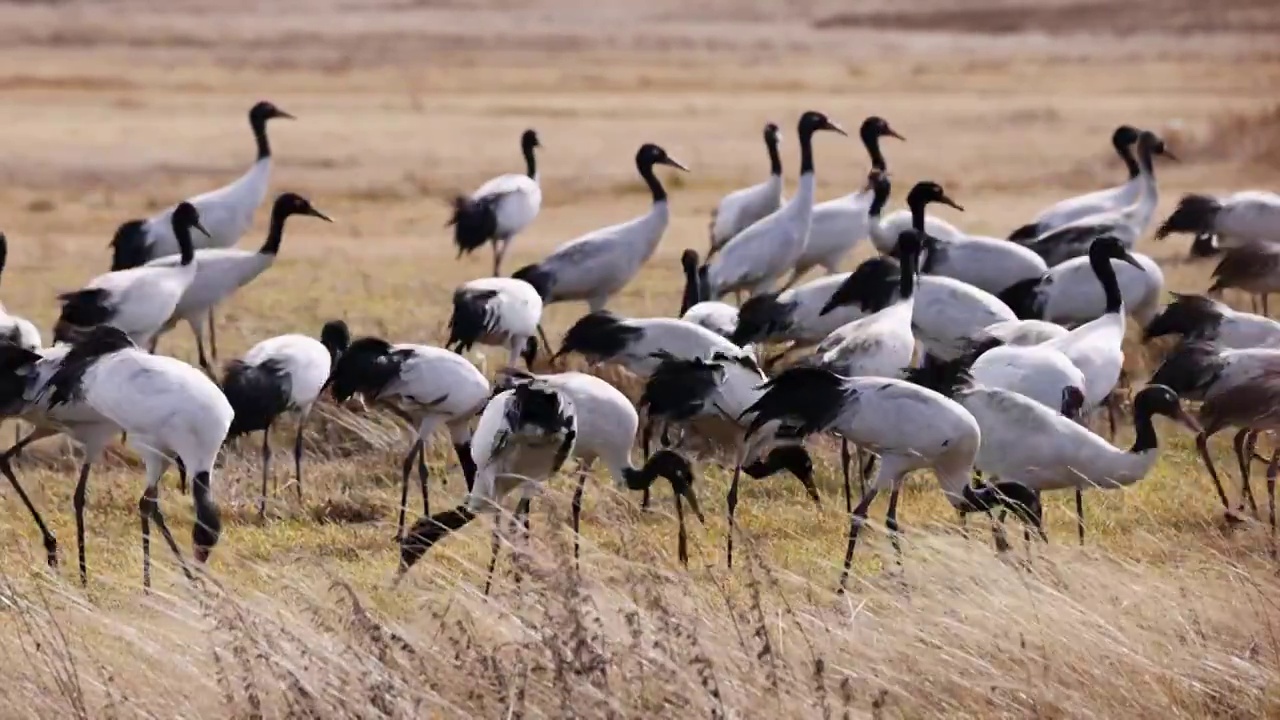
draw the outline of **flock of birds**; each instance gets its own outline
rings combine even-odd
[[[927,212],[931,204],[963,209],[937,182],[919,181],[906,194],[905,208],[885,214],[892,187],[881,139],[905,140],[878,116],[865,119],[858,132],[871,161],[865,188],[817,203],[814,136],[846,131],[820,112],[804,112],[797,125],[800,181],[785,199],[778,125],[763,128],[771,173],[762,183],[727,194],[713,211],[706,259],[690,248],[681,257],[686,284],[677,317],[624,318],[605,308],[651,259],[669,222],[668,195],[654,167],[687,168],[654,143],[640,146],[634,162],[653,199],[647,213],[566,242],[541,261],[501,275],[512,240],[536,219],[542,202],[533,129],[520,137],[527,172],[500,176],[454,202],[451,224],[460,256],[491,244],[494,274],[457,287],[445,347],[356,337],[340,319],[325,324],[317,338],[292,333],[262,340],[217,376],[214,309],[274,264],[290,216],[330,219],[299,194],[281,193],[273,203],[267,239],[257,251],[234,248],[267,196],[272,158],[266,123],[291,116],[265,101],[248,113],[258,159],[236,182],[118,227],[110,271],[59,297],[61,312],[48,347],[33,324],[0,309],[0,415],[29,421],[35,430],[0,456],[0,468],[36,520],[52,566],[57,544],[9,463],[31,441],[64,432],[84,450],[74,501],[80,578],[85,582],[84,517],[87,479],[110,441],[122,432],[146,463],[146,486],[140,501],[145,585],[150,583],[150,526],[154,522],[188,575],[193,576],[156,503],[161,477],[175,463],[194,500],[193,557],[203,563],[222,534],[212,474],[226,440],[262,431],[262,516],[271,475],[270,429],[286,414],[298,416],[294,453],[297,495],[302,498],[303,429],[320,396],[386,407],[417,430],[402,467],[399,577],[441,539],[518,494],[515,515],[527,533],[530,501],[571,456],[579,462],[572,523],[577,532],[586,477],[598,459],[619,487],[648,494],[659,477],[671,484],[679,528],[678,557],[688,563],[684,503],[702,521],[690,454],[709,417],[732,430],[734,474],[727,500],[729,565],[741,476],[795,475],[815,504],[821,502],[806,441],[814,435],[838,435],[849,533],[840,586],[844,587],[858,535],[877,493],[890,492],[886,526],[898,546],[898,498],[908,473],[928,468],[958,515],[1010,513],[1044,537],[1041,492],[1074,489],[1080,542],[1084,540],[1082,490],[1128,486],[1148,474],[1159,452],[1153,417],[1161,414],[1191,428],[1229,518],[1237,518],[1206,449],[1209,436],[1233,427],[1245,501],[1258,512],[1248,479],[1258,433],[1280,428],[1280,321],[1232,309],[1210,296],[1176,294],[1167,306],[1160,265],[1132,249],[1153,222],[1158,202],[1155,158],[1172,156],[1156,133],[1122,126],[1111,140],[1129,172],[1123,184],[1060,201],[1003,239],[973,235]],[[1248,191],[1224,198],[1188,194],[1155,234],[1193,233],[1192,255],[1222,254],[1212,291],[1237,286],[1264,297],[1280,274],[1260,259],[1280,257],[1280,195]],[[1149,339],[1174,333],[1183,339],[1133,400],[1135,444],[1119,449],[1090,428],[1102,411],[1114,416],[1130,317]],[[431,514],[425,446],[442,425],[448,431],[469,493],[457,507]],[[555,366],[569,354],[621,366],[645,381],[638,403],[596,375],[578,372],[532,373],[540,352]],[[553,349],[540,324],[546,304],[582,300],[589,308]],[[157,340],[181,320],[194,330],[200,368],[156,353]],[[493,382],[465,355],[478,345],[506,348],[508,362]],[[409,481],[416,467],[424,515],[405,529]],[[864,236],[879,253],[848,273],[839,268]],[[1278,448],[1266,472],[1273,532]]]

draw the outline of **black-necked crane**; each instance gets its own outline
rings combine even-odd
[[[181,319],[191,327],[196,339],[199,365],[213,377],[213,368],[205,354],[204,338],[206,319],[212,315],[212,309],[269,269],[275,262],[281,246],[286,220],[295,215],[309,216],[332,222],[330,218],[312,206],[306,198],[288,191],[277,197],[273,204],[267,238],[257,251],[235,248],[212,248],[199,250],[194,253],[194,274],[161,331],[154,336],[151,343],[152,351],[159,335],[175,326]],[[180,261],[172,255],[149,262],[143,269],[171,269],[179,265]]]
[[[53,335],[55,343],[69,341],[88,330],[107,324],[122,331],[136,344],[144,346],[152,342],[168,323],[181,299],[194,280],[197,270],[191,232],[193,228],[205,233],[198,210],[192,204],[184,202],[175,207],[169,218],[181,249],[181,256],[172,265],[134,267],[115,271],[96,277],[79,290],[60,294],[58,298],[62,307]]]
[[[51,409],[64,405],[83,404],[128,434],[129,443],[142,454],[146,468],[146,488],[139,502],[142,532],[144,586],[150,587],[150,526],[153,521],[181,563],[183,557],[166,524],[158,504],[159,483],[170,462],[176,458],[183,473],[190,476],[195,513],[192,535],[194,560],[203,565],[221,536],[220,514],[212,494],[214,464],[233,420],[233,410],[220,389],[203,372],[177,359],[151,354],[135,346],[124,332],[110,326],[98,326],[71,347],[40,393]],[[77,502],[77,526],[83,527],[83,503]],[[191,578],[189,567],[183,562],[183,570]]]
[[[298,501],[303,499],[302,476],[303,433],[312,410],[329,379],[341,354],[346,350],[350,342],[349,329],[344,321],[334,320],[324,324],[318,339],[302,334],[286,334],[260,341],[241,357],[227,364],[221,387],[235,414],[228,435],[228,440],[254,432],[262,432],[262,482],[258,513],[260,519],[264,517],[271,457],[270,428],[280,416],[292,411],[298,415],[293,451]]]
[[[446,425],[469,490],[474,482],[475,468],[472,458],[471,420],[486,406],[491,392],[489,381],[474,365],[456,353],[437,347],[413,344],[392,344],[378,337],[363,337],[356,340],[339,356],[330,381],[332,394],[338,402],[344,402],[359,392],[367,402],[383,405],[409,423],[415,429],[415,439],[403,462],[401,499],[396,537],[403,537],[410,471],[416,458],[425,514],[429,514],[428,470],[425,461],[425,442],[440,424]]]
[[[1083,489],[1094,487],[1105,489],[1129,486],[1146,477],[1160,452],[1152,418],[1156,413],[1174,419],[1198,434],[1201,428],[1182,407],[1177,396],[1168,386],[1151,385],[1138,392],[1134,401],[1136,440],[1129,450],[1118,448],[1074,420],[1075,404],[1081,402],[1079,388],[1063,389],[1057,402],[1049,405],[1013,390],[987,385],[968,375],[962,363],[954,361],[908,371],[907,378],[959,402],[977,421],[982,437],[975,467],[991,478],[991,487],[998,493],[1013,495],[1010,485],[1019,485],[1035,493],[1038,499],[1018,514],[1043,534],[1042,512],[1038,497],[1043,490],[1074,489],[1079,542],[1084,542]]]
[[[493,243],[493,276],[500,276],[502,262],[513,238],[530,224],[539,214],[542,197],[534,149],[540,147],[539,137],[533,129],[527,129],[521,136],[521,150],[527,167],[524,174],[505,174],[488,180],[469,196],[459,196],[454,199],[453,212],[449,224],[455,227],[454,241],[459,250],[459,256],[473,251],[487,243]]]
[[[712,211],[709,227],[710,242],[707,255],[708,261],[736,235],[757,221],[777,211],[783,202],[783,185],[782,166],[778,148],[781,137],[778,126],[772,121],[764,125],[763,136],[770,164],[770,173],[767,179],[755,185],[733,191],[723,197]]]
[[[514,278],[492,277],[469,281],[456,288],[453,297],[453,311],[448,324],[450,334],[445,347],[460,354],[470,351],[476,344],[505,346],[508,352],[507,369],[514,368],[518,359],[523,359],[530,369],[538,353],[537,334],[543,310],[542,293],[526,281]]]
[[[497,393],[485,406],[477,426],[471,450],[476,470],[474,483],[461,503],[454,508],[418,519],[401,541],[401,558],[397,575],[397,582],[426,552],[447,535],[464,527],[482,513],[497,513],[502,500],[516,491],[521,497],[515,514],[526,530],[530,501],[548,478],[558,472],[573,452],[580,422],[573,403],[567,395],[545,384],[536,381],[517,384],[514,388]]]
[[[1106,212],[1133,205],[1140,197],[1144,187],[1141,168],[1133,154],[1133,146],[1138,140],[1140,131],[1128,125],[1120,125],[1112,134],[1111,143],[1115,151],[1125,165],[1128,172],[1128,179],[1122,184],[1062,200],[1043,210],[1031,222],[1016,229],[1007,238],[1016,242],[1027,242],[1066,224],[1101,212]]]
[[[1280,322],[1260,315],[1235,310],[1221,302],[1201,295],[1173,293],[1173,300],[1144,328],[1144,341],[1168,335],[1179,335],[1185,340],[1199,340],[1213,343],[1224,349],[1242,349],[1262,347],[1280,347]]]
[[[771,290],[777,281],[793,270],[806,245],[810,229],[816,183],[812,142],[814,134],[821,131],[832,131],[845,135],[845,131],[819,111],[807,111],[799,119],[797,132],[801,151],[800,177],[796,194],[775,212],[757,221],[734,236],[715,257],[707,261],[707,290],[711,298],[717,299],[730,292],[747,291],[753,296]]]
[[[235,245],[251,227],[254,215],[265,199],[268,190],[273,156],[267,133],[267,121],[278,118],[295,118],[270,102],[260,101],[249,110],[248,119],[255,140],[257,153],[255,161],[245,173],[230,184],[190,198],[186,201],[196,208],[207,231],[206,237],[195,241],[194,248],[229,248]],[[130,220],[119,226],[111,243],[113,254],[111,270],[122,270],[140,266],[162,257],[182,253],[182,248],[177,235],[172,228],[172,214],[177,208],[176,204],[147,219]],[[217,359],[214,317],[210,309],[208,319],[213,359]]]

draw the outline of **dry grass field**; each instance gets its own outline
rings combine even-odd
[[[108,268],[107,242],[118,223],[235,178],[253,158],[245,111],[265,97],[299,118],[273,122],[274,191],[297,190],[338,221],[291,220],[279,263],[219,312],[223,360],[274,333],[317,332],[325,319],[345,317],[355,333],[440,344],[453,286],[488,272],[486,252],[457,262],[444,224],[450,194],[520,166],[518,132],[536,126],[543,141],[544,210],[507,259],[513,269],[581,232],[643,213],[648,202],[631,160],[639,143],[657,141],[694,172],[669,179],[673,219],[658,253],[612,308],[630,316],[670,315],[679,308],[679,251],[705,247],[707,214],[721,193],[765,176],[759,128],[771,118],[788,128],[811,107],[853,128],[868,114],[884,115],[909,141],[885,147],[899,189],[922,178],[939,180],[968,211],[947,218],[1001,236],[1056,198],[1116,183],[1123,173],[1107,142],[1121,121],[1159,131],[1184,162],[1159,165],[1162,216],[1183,192],[1280,186],[1280,10],[1269,0],[1092,2],[1019,0],[870,2],[732,0],[568,3],[563,0],[284,0],[274,3],[125,0],[0,1],[0,224],[12,246],[0,298],[47,332],[56,316],[55,296]],[[1152,476],[1131,490],[1088,496],[1088,544],[1075,546],[1068,498],[1049,501],[1051,544],[996,557],[981,522],[965,538],[930,476],[915,479],[904,499],[905,562],[899,571],[881,532],[860,546],[849,596],[833,593],[846,529],[832,447],[819,445],[824,508],[816,511],[793,480],[748,481],[738,517],[747,560],[730,571],[723,564],[725,468],[703,457],[698,490],[709,523],[692,531],[692,566],[679,568],[669,495],[659,490],[653,514],[599,482],[589,484],[580,575],[568,558],[566,476],[534,506],[532,545],[518,582],[506,548],[493,597],[480,596],[490,534],[482,522],[442,544],[393,589],[395,504],[408,430],[388,416],[358,416],[329,404],[307,434],[305,502],[295,499],[285,426],[274,441],[280,489],[256,523],[257,440],[228,448],[214,484],[227,526],[204,579],[193,588],[160,545],[155,592],[141,592],[137,508],[143,473],[123,447],[89,482],[89,586],[76,582],[71,505],[75,460],[64,439],[37,445],[15,467],[60,539],[62,568],[50,574],[31,519],[7,486],[0,494],[0,717],[77,717],[1243,717],[1280,715],[1280,583],[1263,524],[1229,529],[1184,431],[1160,425],[1166,452]],[[825,135],[816,140],[820,197],[860,188],[867,162],[858,142]],[[1186,239],[1143,244],[1162,263],[1172,290],[1203,290],[1209,268],[1186,262]],[[443,441],[430,451],[434,508],[456,501],[463,481]],[[162,506],[188,552],[191,505],[167,479]],[[161,350],[195,360],[187,329],[165,337]],[[584,311],[575,303],[548,312],[553,336]],[[1149,363],[1135,342],[1132,372],[1143,379]],[[783,156],[794,184],[794,129]],[[245,246],[266,234],[263,212]]]

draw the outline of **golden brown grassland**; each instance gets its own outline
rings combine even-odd
[[[764,175],[758,127],[814,107],[852,127],[868,114],[884,115],[910,142],[886,147],[898,185],[936,178],[970,211],[954,218],[975,231],[1003,235],[1051,200],[1115,182],[1121,171],[1105,140],[1120,121],[1157,129],[1186,162],[1160,166],[1163,213],[1182,192],[1275,186],[1280,149],[1275,103],[1280,61],[1263,51],[1277,12],[1266,3],[1226,2],[1220,12],[1158,0],[1139,3],[1154,30],[1121,37],[1138,20],[1081,4],[964,12],[913,0],[906,14],[881,8],[838,18],[831,3],[602,4],[588,11],[567,3],[282,3],[256,15],[245,3],[0,3],[0,221],[12,244],[2,300],[47,330],[55,317],[54,296],[107,268],[106,245],[117,222],[235,177],[252,157],[243,112],[264,97],[300,117],[270,128],[278,160],[273,188],[301,191],[338,223],[293,220],[278,264],[219,313],[224,358],[271,334],[317,331],[326,318],[345,317],[356,333],[441,343],[452,287],[487,271],[487,255],[455,262],[444,224],[448,195],[518,166],[517,133],[532,125],[542,134],[545,208],[508,258],[514,268],[578,233],[643,212],[647,202],[630,160],[640,142],[656,141],[695,170],[670,180],[674,218],[660,250],[613,308],[633,316],[670,315],[679,307],[679,250],[704,247],[707,212],[720,194]],[[156,592],[141,593],[136,505],[142,472],[122,450],[89,483],[89,587],[75,583],[71,502],[73,455],[62,439],[34,448],[16,468],[61,540],[63,568],[49,574],[30,518],[10,491],[0,503],[0,700],[5,716],[482,717],[904,717],[937,716],[1243,717],[1280,714],[1280,585],[1261,525],[1228,530],[1186,435],[1162,425],[1167,451],[1152,477],[1130,490],[1088,495],[1088,545],[1075,547],[1067,501],[1052,499],[1050,546],[996,558],[981,527],[965,540],[928,475],[916,479],[904,500],[906,563],[897,571],[881,533],[867,535],[848,597],[833,594],[846,527],[830,445],[819,450],[824,508],[816,512],[791,479],[747,483],[739,520],[748,560],[729,572],[723,565],[725,469],[705,458],[698,489],[709,524],[695,529],[690,570],[674,561],[674,519],[662,490],[653,514],[595,481],[588,492],[581,575],[568,560],[566,476],[534,508],[532,547],[517,585],[507,550],[493,598],[480,597],[489,532],[479,523],[437,549],[395,590],[394,509],[407,430],[387,416],[358,417],[329,406],[307,434],[306,500],[299,506],[289,482],[288,426],[274,440],[280,484],[265,525],[256,524],[257,439],[229,448],[215,482],[227,525],[204,583],[192,589],[160,547]],[[823,199],[859,188],[866,161],[857,143],[822,136],[816,156]],[[1208,268],[1183,262],[1185,240],[1144,245],[1163,264],[1171,289],[1202,290]],[[455,501],[463,485],[446,444],[430,452],[435,508]],[[192,513],[170,479],[162,506],[186,546]],[[549,312],[553,335],[584,311],[576,304]],[[189,333],[179,328],[161,349],[191,359]],[[1134,344],[1133,374],[1145,378],[1148,359]]]

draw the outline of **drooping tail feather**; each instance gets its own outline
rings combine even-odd
[[[1040,309],[1036,307],[1037,294],[1042,278],[1034,277],[1019,281],[998,293],[997,297],[1009,307],[1019,319],[1040,319]]]
[[[70,348],[57,369],[46,384],[44,392],[48,393],[49,403],[51,407],[83,398],[82,382],[84,373],[101,357],[136,346],[123,331],[109,325],[100,325],[83,333],[81,338]]]
[[[969,387],[973,381],[969,371],[977,356],[972,351],[954,359],[945,360],[933,358],[919,367],[906,369],[904,380],[935,391],[947,397],[953,398],[956,393]]]
[[[791,367],[763,385],[763,394],[742,414],[742,418],[751,417],[746,434],[752,435],[769,422],[778,420],[797,427],[798,435],[807,435],[823,431],[835,421],[846,404],[856,393],[846,385],[846,379],[828,370],[816,367]]]
[[[482,246],[496,235],[497,226],[496,204],[491,196],[475,199],[464,196],[457,196],[453,202],[453,214],[448,224],[454,226],[454,241],[459,250],[458,257],[471,252]]]
[[[116,271],[140,266],[145,264],[152,259],[149,245],[147,241],[146,221],[138,219],[127,221],[119,226],[110,244],[112,251],[112,259],[111,270]]]
[[[103,325],[110,321],[112,312],[108,302],[108,293],[105,289],[95,288],[69,292],[58,295],[58,299],[62,304],[60,315],[54,329],[54,342],[70,342],[87,329]]]
[[[1172,293],[1174,299],[1144,329],[1143,338],[1144,342],[1169,334],[1178,334],[1192,338],[1202,336],[1213,331],[1221,322],[1223,318],[1222,305],[1210,298],[1194,294]]]
[[[234,360],[227,364],[222,385],[222,390],[234,412],[234,417],[227,436],[230,439],[248,433],[267,429],[273,420],[289,408],[292,381],[282,364],[275,360],[268,360],[256,365],[250,365],[239,360]]]
[[[651,417],[658,417],[673,421],[683,421],[693,417],[703,410],[723,380],[724,368],[720,363],[708,362],[699,358],[689,360],[666,356],[646,381],[638,406],[646,409]]]
[[[453,295],[453,311],[448,324],[450,335],[444,347],[458,353],[466,352],[486,334],[492,330],[494,323],[493,313],[488,309],[488,303],[499,294],[497,290],[473,290],[459,289]]]
[[[627,324],[626,320],[606,310],[602,310],[588,314],[579,319],[566,333],[559,350],[552,359],[574,352],[603,361],[621,354],[629,344],[639,338],[643,333],[643,329]]]
[[[1040,234],[1040,227],[1038,223],[1029,223],[1018,228],[1009,234],[1007,239],[1013,242],[1022,244],[1026,244],[1036,239]]]
[[[1175,209],[1156,231],[1155,238],[1158,240],[1175,233],[1212,233],[1218,212],[1222,209],[1221,203],[1215,198],[1200,194],[1187,194],[1181,199]]]

